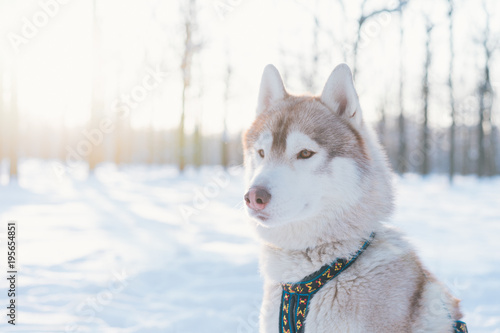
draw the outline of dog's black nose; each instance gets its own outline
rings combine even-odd
[[[271,195],[267,189],[263,187],[252,187],[244,196],[247,206],[255,210],[263,210],[270,201],[271,199]]]

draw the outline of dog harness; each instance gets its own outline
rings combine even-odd
[[[376,233],[372,233],[352,258],[348,259],[341,258],[336,260],[331,264],[323,266],[317,271],[306,277],[297,283],[282,283],[282,295],[280,308],[279,325],[279,333],[303,333],[309,305],[314,295],[327,283],[336,277],[353,263],[366,249],[370,244]],[[454,324],[454,333],[468,333],[467,328],[464,322],[456,321]]]

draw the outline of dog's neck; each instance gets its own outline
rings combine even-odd
[[[295,282],[299,281],[306,276],[316,271],[325,265],[330,264],[338,258],[350,258],[359,248],[363,241],[369,237],[370,233],[366,233],[361,236],[354,237],[342,240],[333,240],[329,242],[325,241],[315,246],[300,250],[280,248],[268,243],[262,244],[261,262],[261,270],[265,277],[276,282]]]

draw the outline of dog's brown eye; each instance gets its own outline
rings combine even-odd
[[[307,159],[311,157],[316,153],[309,150],[305,149],[300,152],[299,153],[297,156],[298,159]]]
[[[261,158],[264,158],[265,156],[264,150],[260,149],[259,151],[258,149],[258,153]]]

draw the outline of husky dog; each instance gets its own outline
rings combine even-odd
[[[461,318],[458,302],[423,266],[415,252],[400,232],[385,224],[393,210],[392,174],[385,155],[373,132],[363,120],[362,113],[349,67],[343,63],[333,70],[320,96],[295,96],[288,93],[276,68],[270,64],[265,68],[260,87],[256,119],[243,136],[247,189],[245,200],[251,223],[262,242],[260,264],[264,282],[264,295],[260,318],[260,333],[277,333],[282,331],[280,314],[284,283],[296,283],[340,258],[351,258],[372,233],[376,234],[371,244],[350,267],[324,285],[309,302],[304,326],[306,333],[339,332],[397,333],[410,332],[454,332],[454,323]]]

